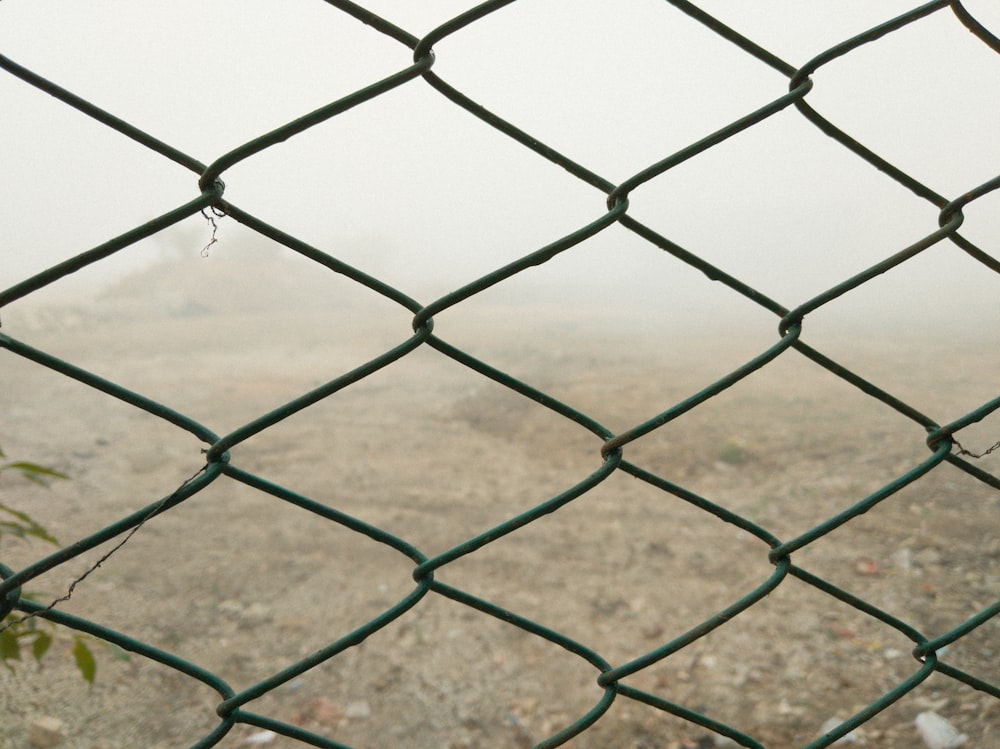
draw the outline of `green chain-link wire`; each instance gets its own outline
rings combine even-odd
[[[808,105],[812,73],[833,60],[934,13],[949,11],[981,41],[1000,54],[1000,41],[957,1],[932,1],[831,48],[797,69],[687,1],[669,0],[671,4],[752,57],[788,78],[788,93],[617,184],[575,162],[456,90],[434,72],[433,46],[514,0],[485,2],[419,38],[362,7],[346,0],[328,0],[328,4],[412,50],[414,64],[238,147],[206,165],[0,55],[0,68],[198,175],[198,196],[186,204],[0,292],[1,308],[208,208],[379,294],[412,313],[412,327],[398,345],[354,369],[221,436],[181,413],[0,332],[0,346],[9,353],[70,377],[191,433],[205,444],[205,464],[175,492],[18,571],[0,564],[0,615],[36,616],[107,641],[205,684],[218,693],[218,724],[192,747],[213,747],[238,723],[261,727],[314,746],[341,749],[344,745],[284,722],[242,709],[248,702],[355,646],[435,593],[559,646],[595,668],[594,707],[536,747],[556,747],[587,729],[619,698],[635,700],[725,736],[745,747],[761,747],[757,740],[698,711],[624,684],[622,680],[690,645],[757,603],[791,576],[900,632],[914,643],[912,673],[878,699],[806,747],[828,747],[938,672],[1000,700],[1000,688],[944,662],[940,651],[1000,613],[1000,600],[984,608],[953,629],[931,639],[913,626],[794,564],[791,555],[865,512],[946,462],[999,491],[1000,479],[964,459],[953,435],[1000,408],[1000,396],[944,426],[801,341],[800,334],[806,317],[843,294],[896,267],[942,241],[954,243],[989,272],[1000,273],[1000,261],[959,234],[965,206],[1000,187],[1000,176],[949,201],[844,133]],[[389,285],[264,222],[225,199],[225,171],[280,142],[402,85],[420,85],[420,80],[475,117],[604,194],[607,208],[578,230],[425,305]],[[216,675],[174,655],[93,622],[20,597],[22,586],[40,575],[108,541],[136,531],[145,521],[186,501],[223,475],[391,548],[413,562],[413,589],[395,604],[355,630],[239,693]],[[570,488],[436,556],[430,558],[405,540],[230,463],[232,447],[426,346],[587,430],[597,438],[593,472]],[[776,316],[778,340],[768,349],[694,395],[643,422],[616,434],[576,409],[453,346],[434,334],[434,316],[529,268],[543,264],[616,223]],[[466,591],[435,580],[435,571],[576,500],[619,470],[751,534],[765,544],[775,571],[755,588],[677,638],[626,663],[613,665],[586,645]],[[628,194],[649,180],[790,107],[839,144],[939,209],[939,229],[791,310],[630,216]],[[926,430],[929,456],[859,502],[794,538],[781,540],[765,528],[626,459],[628,444],[694,409],[782,355],[792,349]]]

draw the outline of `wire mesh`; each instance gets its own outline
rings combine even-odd
[[[318,272],[331,272],[373,292],[412,316],[404,339],[362,363],[221,434],[188,415],[23,340],[14,326],[0,335],[7,362],[13,357],[66,376],[192,435],[204,445],[200,467],[174,491],[18,570],[0,564],[6,628],[34,616],[94,637],[205,685],[216,694],[214,726],[190,746],[216,747],[236,725],[252,726],[317,747],[344,747],[344,743],[248,706],[323,664],[342,658],[414,610],[443,598],[556,646],[593,668],[592,706],[528,743],[541,749],[581,740],[618,701],[634,701],[698,727],[718,745],[763,746],[760,739],[707,706],[684,704],[668,686],[639,688],[635,677],[735,623],[768,595],[795,580],[900,634],[912,643],[912,669],[851,715],[841,717],[805,746],[816,749],[854,738],[855,731],[934,675],[957,681],[997,701],[1000,688],[975,670],[950,664],[947,649],[996,617],[1000,602],[970,602],[967,618],[942,630],[926,631],[811,571],[798,556],[840,528],[852,529],[863,515],[948,464],[990,491],[1000,490],[1000,478],[975,462],[996,448],[963,447],[956,435],[1000,409],[1000,395],[941,423],[870,379],[861,376],[803,340],[807,318],[855,289],[899,268],[933,247],[947,245],[975,261],[979,274],[1000,273],[1000,260],[959,233],[968,207],[1000,187],[1000,176],[946,198],[862,144],[809,104],[814,76],[823,66],[935,14],[946,14],[972,32],[967,41],[1000,52],[1000,40],[957,0],[929,2],[828,48],[801,66],[788,63],[692,3],[670,0],[662,12],[684,13],[716,34],[719,45],[731,45],[785,77],[786,88],[765,104],[617,183],[564,155],[453,86],[436,72],[435,45],[465,32],[512,2],[487,2],[466,11],[421,38],[357,4],[343,0],[328,0],[329,11],[354,18],[363,34],[374,31],[411,50],[413,63],[204,163],[7,58],[0,57],[3,70],[198,176],[196,194],[183,204],[0,292],[0,307],[6,307],[199,213],[215,228],[222,222],[236,222],[313,263]],[[603,196],[604,204],[586,224],[427,303],[231,203],[223,179],[235,167],[302,133],[404,86],[426,86],[479,121]],[[303,509],[319,522],[336,524],[409,560],[413,582],[400,598],[358,626],[332,636],[319,648],[240,690],[194,661],[60,608],[72,592],[50,604],[20,595],[35,578],[109,543],[115,543],[87,573],[107,563],[134,537],[219,482],[238,482],[275,501]],[[306,409],[358,387],[378,373],[428,349],[497,384],[536,409],[545,409],[596,440],[592,469],[531,508],[477,531],[439,554],[428,554],[408,539],[240,466],[240,446]],[[616,224],[773,316],[778,337],[740,366],[624,430],[616,431],[543,389],[439,337],[434,319],[533,268],[551,263]],[[655,179],[784,112],[794,112],[840,145],[845,158],[861,159],[938,210],[938,226],[905,246],[892,248],[872,266],[788,307],[676,242],[630,212],[630,198]],[[615,662],[591,644],[443,579],[450,566],[548,517],[576,506],[614,475],[627,475],[756,539],[774,572],[733,594],[715,614],[630,659]],[[629,455],[644,438],[719,397],[735,385],[781,359],[799,356],[921,429],[928,453],[923,460],[903,466],[891,481],[837,509],[805,532],[786,538],[720,499],[708,499]],[[664,736],[650,746],[671,745]]]

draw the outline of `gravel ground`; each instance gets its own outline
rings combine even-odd
[[[402,537],[428,555],[438,554],[565,490],[600,466],[600,442],[591,434],[428,349],[421,351],[234,448],[231,463]],[[413,591],[412,561],[391,548],[224,477],[175,509],[148,522],[59,606],[216,672],[236,690],[245,689],[381,614]],[[653,651],[753,590],[774,574],[763,541],[620,471],[564,508],[438,570],[435,577],[573,638],[617,666]],[[455,749],[533,746],[589,711],[601,698],[596,669],[572,652],[434,593],[360,644],[255,699],[245,707],[357,749],[397,746]],[[10,310],[4,331],[189,414],[221,434],[405,340],[406,316],[394,311],[372,319],[347,299],[330,314],[316,306],[298,311],[255,311],[241,296],[222,309],[194,286],[177,298],[146,297],[127,283],[92,308]],[[928,457],[921,429],[791,351],[746,381],[627,447],[625,458],[749,518],[786,541],[846,508]],[[805,746],[833,719],[846,719],[920,669],[909,640],[891,627],[790,577],[761,602],[697,642],[627,677],[624,684],[705,714],[776,748]],[[66,545],[171,492],[201,466],[201,444],[183,431],[10,354],[4,358],[2,446],[10,458],[50,464],[72,477],[45,490],[4,476],[2,501],[30,511]],[[792,556],[794,563],[904,620],[933,638],[995,602],[1000,585],[1000,493],[947,465]],[[651,332],[581,324],[579,317],[522,309],[486,308],[435,328],[439,335],[579,408],[618,432],[653,416],[764,349],[764,334],[656,340]],[[92,687],[75,671],[70,630],[56,629],[56,643],[39,666],[29,657],[0,672],[3,749],[42,745],[46,718],[58,722],[50,739],[64,749],[189,747],[217,725],[215,691],[138,655],[125,660],[91,640],[99,667]],[[824,350],[943,423],[996,396],[997,347],[893,337],[891,341],[824,340]],[[861,747],[920,747],[915,719],[928,711],[946,719],[976,748],[996,745],[1000,731],[1000,701],[937,673],[848,738]],[[566,746],[678,749],[732,746],[706,729],[620,696],[598,723]],[[942,659],[994,684],[1000,683],[1000,629],[995,619],[950,646]],[[32,581],[28,588],[55,597],[110,549],[110,542]],[[303,746],[239,724],[217,746]],[[16,569],[50,552],[41,544],[3,537],[3,562]],[[963,445],[983,449],[1000,433],[994,417],[962,433]],[[976,462],[996,474],[1000,452]],[[266,294],[266,273],[252,296]]]

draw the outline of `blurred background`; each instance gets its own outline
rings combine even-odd
[[[606,196],[461,110],[419,78],[226,170],[226,200],[363,271],[377,275],[425,304],[602,216]],[[411,50],[319,0],[146,3],[7,0],[0,9],[0,53],[207,164],[245,142],[410,65]],[[434,72],[451,85],[531,135],[615,184],[784,94],[788,78],[713,34],[667,2],[525,1],[513,3],[435,44]],[[791,107],[645,184],[631,194],[630,216],[791,308],[936,230],[938,210],[831,140]],[[949,200],[995,176],[1000,159],[1000,58],[944,9],[819,68],[806,101],[838,127]],[[0,161],[4,166],[0,284],[4,288],[193,199],[198,176],[5,73],[0,76]],[[617,225],[482,297],[516,303],[553,291],[555,307],[640,311],[661,333],[721,319],[768,319],[759,309]],[[904,334],[914,329],[998,335],[1000,281],[949,242],[944,242],[815,314],[809,325],[862,332],[874,321]],[[252,255],[289,260],[282,273],[316,276],[284,250],[222,217],[207,260],[200,253],[213,236],[209,221],[197,215],[33,296],[31,304],[75,298],[93,301],[110,285],[164,259],[192,264],[191,272]],[[762,6],[709,0],[700,6],[796,68],[828,48],[914,7],[908,1],[813,3],[771,1]],[[419,38],[471,6],[464,2],[374,0],[365,6]],[[961,233],[995,255],[1000,233],[1000,194],[992,193],[969,206]],[[991,2],[966,3],[989,28],[1000,29],[1000,12]]]

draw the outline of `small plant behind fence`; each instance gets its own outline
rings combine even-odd
[[[942,630],[926,631],[811,571],[800,555],[817,541],[845,527],[947,464],[992,493],[1000,489],[986,459],[998,445],[972,444],[961,432],[1000,409],[1000,395],[967,411],[935,418],[809,344],[803,332],[811,316],[883,274],[892,274],[932,248],[943,247],[969,261],[982,276],[1000,273],[996,249],[978,246],[961,234],[966,210],[1000,186],[1000,176],[943,196],[839,129],[835,112],[825,117],[810,105],[814,73],[882,38],[943,14],[969,31],[967,42],[1000,52],[1000,40],[957,0],[926,3],[817,53],[806,64],[792,65],[690,2],[664,2],[663,13],[683,13],[715,33],[718,45],[733,45],[746,55],[747,65],[765,66],[783,75],[788,84],[768,102],[676,152],[656,159],[624,181],[614,182],[556,150],[514,122],[476,102],[476,93],[459,90],[438,74],[435,45],[467,32],[512,2],[486,2],[459,15],[421,38],[368,9],[345,0],[329,0],[329,11],[356,19],[359,34],[380,34],[413,52],[411,64],[223,154],[208,165],[8,58],[0,57],[3,70],[196,175],[197,188],[188,202],[1,291],[0,306],[12,313],[23,299],[199,213],[212,228],[204,252],[216,252],[217,228],[234,221],[313,263],[317,273],[336,274],[407,312],[411,324],[401,343],[230,430],[218,434],[211,426],[36,346],[7,319],[0,337],[5,362],[16,360],[61,374],[196,437],[205,448],[186,468],[187,481],[94,533],[62,541],[68,544],[17,570],[0,563],[0,612],[8,629],[43,620],[115,646],[205,685],[217,695],[215,727],[194,743],[195,748],[217,746],[236,725],[255,726],[263,741],[277,735],[319,747],[345,747],[334,738],[252,709],[249,704],[326,663],[342,659],[378,632],[432,600],[443,598],[552,644],[593,669],[593,706],[528,742],[540,748],[582,741],[615,703],[633,701],[697,727],[721,745],[761,747],[760,739],[708,706],[682,703],[665,683],[657,690],[634,678],[719,630],[737,626],[743,614],[791,580],[896,632],[913,644],[910,672],[856,712],[825,725],[807,749],[816,749],[854,738],[868,721],[910,694],[932,675],[961,683],[999,701],[1000,688],[987,673],[949,663],[948,649],[997,617],[1000,600],[970,602],[967,617]],[[482,128],[565,170],[565,177],[593,189],[600,203],[590,222],[432,300],[419,302],[402,290],[230,202],[230,170],[281,143],[407,85],[424,86],[478,120]],[[26,595],[34,579],[103,545],[103,554],[76,583],[113,561],[133,538],[217,482],[238,482],[265,496],[310,512],[317,523],[334,523],[409,560],[413,580],[408,593],[357,628],[332,635],[323,647],[240,690],[198,664],[101,624],[60,610],[73,588],[43,601]],[[432,352],[506,389],[532,408],[546,410],[595,440],[592,470],[529,509],[476,532],[442,553],[429,554],[407,539],[246,469],[240,461],[240,445],[303,411],[346,392],[419,351]],[[538,266],[573,258],[573,248],[614,226],[620,227],[773,316],[774,341],[740,366],[624,430],[614,430],[533,384],[448,342],[434,321],[445,312],[458,315],[469,300]],[[686,503],[756,540],[774,571],[746,590],[733,591],[726,605],[708,619],[691,621],[686,631],[666,633],[653,647],[639,646],[632,660],[612,662],[591,645],[447,581],[448,566],[583,500],[613,474],[626,474],[673,501]],[[795,113],[837,143],[845,159],[863,160],[937,210],[937,226],[916,230],[917,240],[886,249],[877,263],[787,307],[733,274],[673,241],[654,223],[641,222],[630,210],[630,198],[670,171],[782,113]],[[829,373],[877,405],[910,420],[926,445],[926,458],[903,468],[888,483],[839,507],[799,536],[784,537],[719,499],[699,494],[629,454],[643,440],[784,357],[798,357]],[[714,459],[736,471],[749,460],[754,448],[740,441],[723,440]],[[930,740],[949,747],[959,740],[946,733]],[[648,746],[672,746],[666,736]]]

